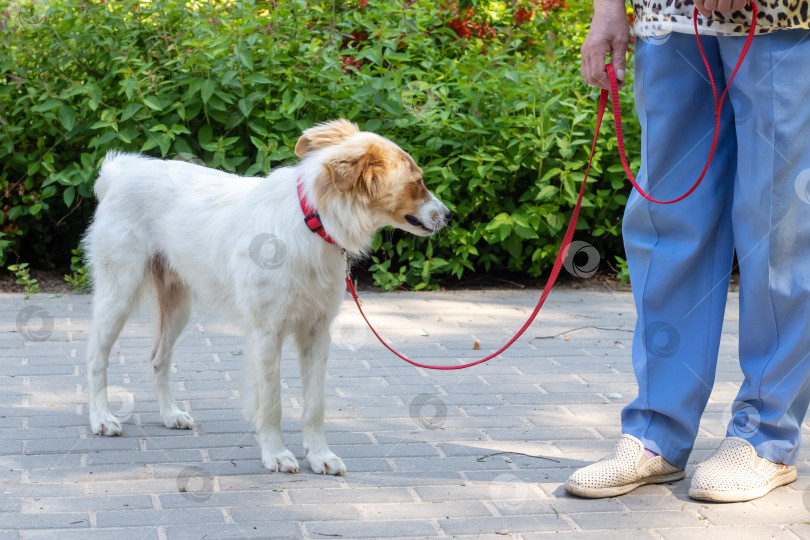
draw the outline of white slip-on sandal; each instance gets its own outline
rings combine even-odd
[[[648,457],[640,440],[625,433],[617,442],[611,454],[600,460],[573,473],[564,486],[565,491],[571,494],[587,498],[601,498],[618,496],[629,492],[643,485],[673,482],[684,478],[684,470],[669,463],[660,456]]]
[[[796,467],[772,462],[758,456],[753,446],[746,440],[734,436],[723,440],[715,454],[709,459],[698,465],[693,476],[688,494],[694,499],[717,502],[742,502],[762,497],[775,488],[795,481],[797,477]]]

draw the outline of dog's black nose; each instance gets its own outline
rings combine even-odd
[[[448,210],[447,211],[445,215],[445,222],[448,223],[452,220],[452,212]]]

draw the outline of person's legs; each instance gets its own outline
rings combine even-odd
[[[778,463],[795,464],[800,443],[800,428],[810,401],[810,213],[810,107],[806,104],[810,89],[810,33],[803,30],[789,30],[756,37],[732,87],[739,149],[732,216],[734,236],[740,268],[740,362],[745,378],[734,404],[734,416],[727,435],[744,438],[753,445],[760,457]],[[727,72],[736,60],[744,41],[741,37],[720,40],[720,50]]]
[[[717,149],[711,166],[701,186],[687,199],[672,205],[658,205],[644,199],[634,190],[625,212],[623,235],[638,318],[633,343],[633,363],[639,387],[638,397],[622,411],[622,430],[678,467],[684,467],[693,446],[701,417],[713,385],[733,251],[731,207],[737,149],[730,106],[724,108]],[[638,176],[639,183],[652,196],[660,200],[674,199],[684,193],[700,175],[711,145],[714,123],[714,102],[694,35],[672,34],[664,43],[654,44],[637,40],[635,73],[636,105],[642,129],[642,166]],[[702,38],[716,80],[724,80],[717,38]]]

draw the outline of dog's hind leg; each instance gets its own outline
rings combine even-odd
[[[279,472],[298,473],[299,466],[295,456],[286,448],[281,428],[281,387],[280,372],[282,336],[277,333],[254,330],[250,340],[251,348],[249,361],[254,365],[255,403],[254,422],[256,426],[263,464],[266,468]]]
[[[298,325],[295,333],[299,354],[303,391],[304,407],[302,421],[303,443],[309,465],[313,472],[321,474],[343,475],[347,470],[342,460],[329,449],[324,429],[325,389],[326,366],[330,343],[329,322],[322,318],[313,325]]]
[[[91,328],[88,342],[87,357],[87,369],[89,396],[88,404],[91,429],[94,434],[110,436],[122,435],[122,429],[119,419],[110,411],[107,392],[107,371],[110,352],[140,293],[144,282],[144,268],[130,265],[114,265],[105,261],[92,263],[94,291]]]
[[[169,267],[162,256],[158,255],[151,260],[151,276],[157,292],[157,303],[155,320],[156,336],[152,359],[155,389],[162,421],[166,427],[178,429],[191,429],[194,424],[192,417],[185,411],[180,410],[173,397],[170,386],[170,378],[172,354],[175,343],[188,322],[191,308],[191,294],[189,289]]]

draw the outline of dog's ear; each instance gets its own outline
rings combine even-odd
[[[336,190],[343,193],[353,191],[363,198],[370,199],[376,199],[380,192],[380,186],[385,170],[385,160],[382,149],[374,143],[357,149],[355,156],[349,156],[323,164]]]
[[[324,147],[338,144],[359,132],[357,125],[344,119],[339,119],[314,126],[304,131],[295,146],[295,153],[298,157],[302,158],[310,152]]]

